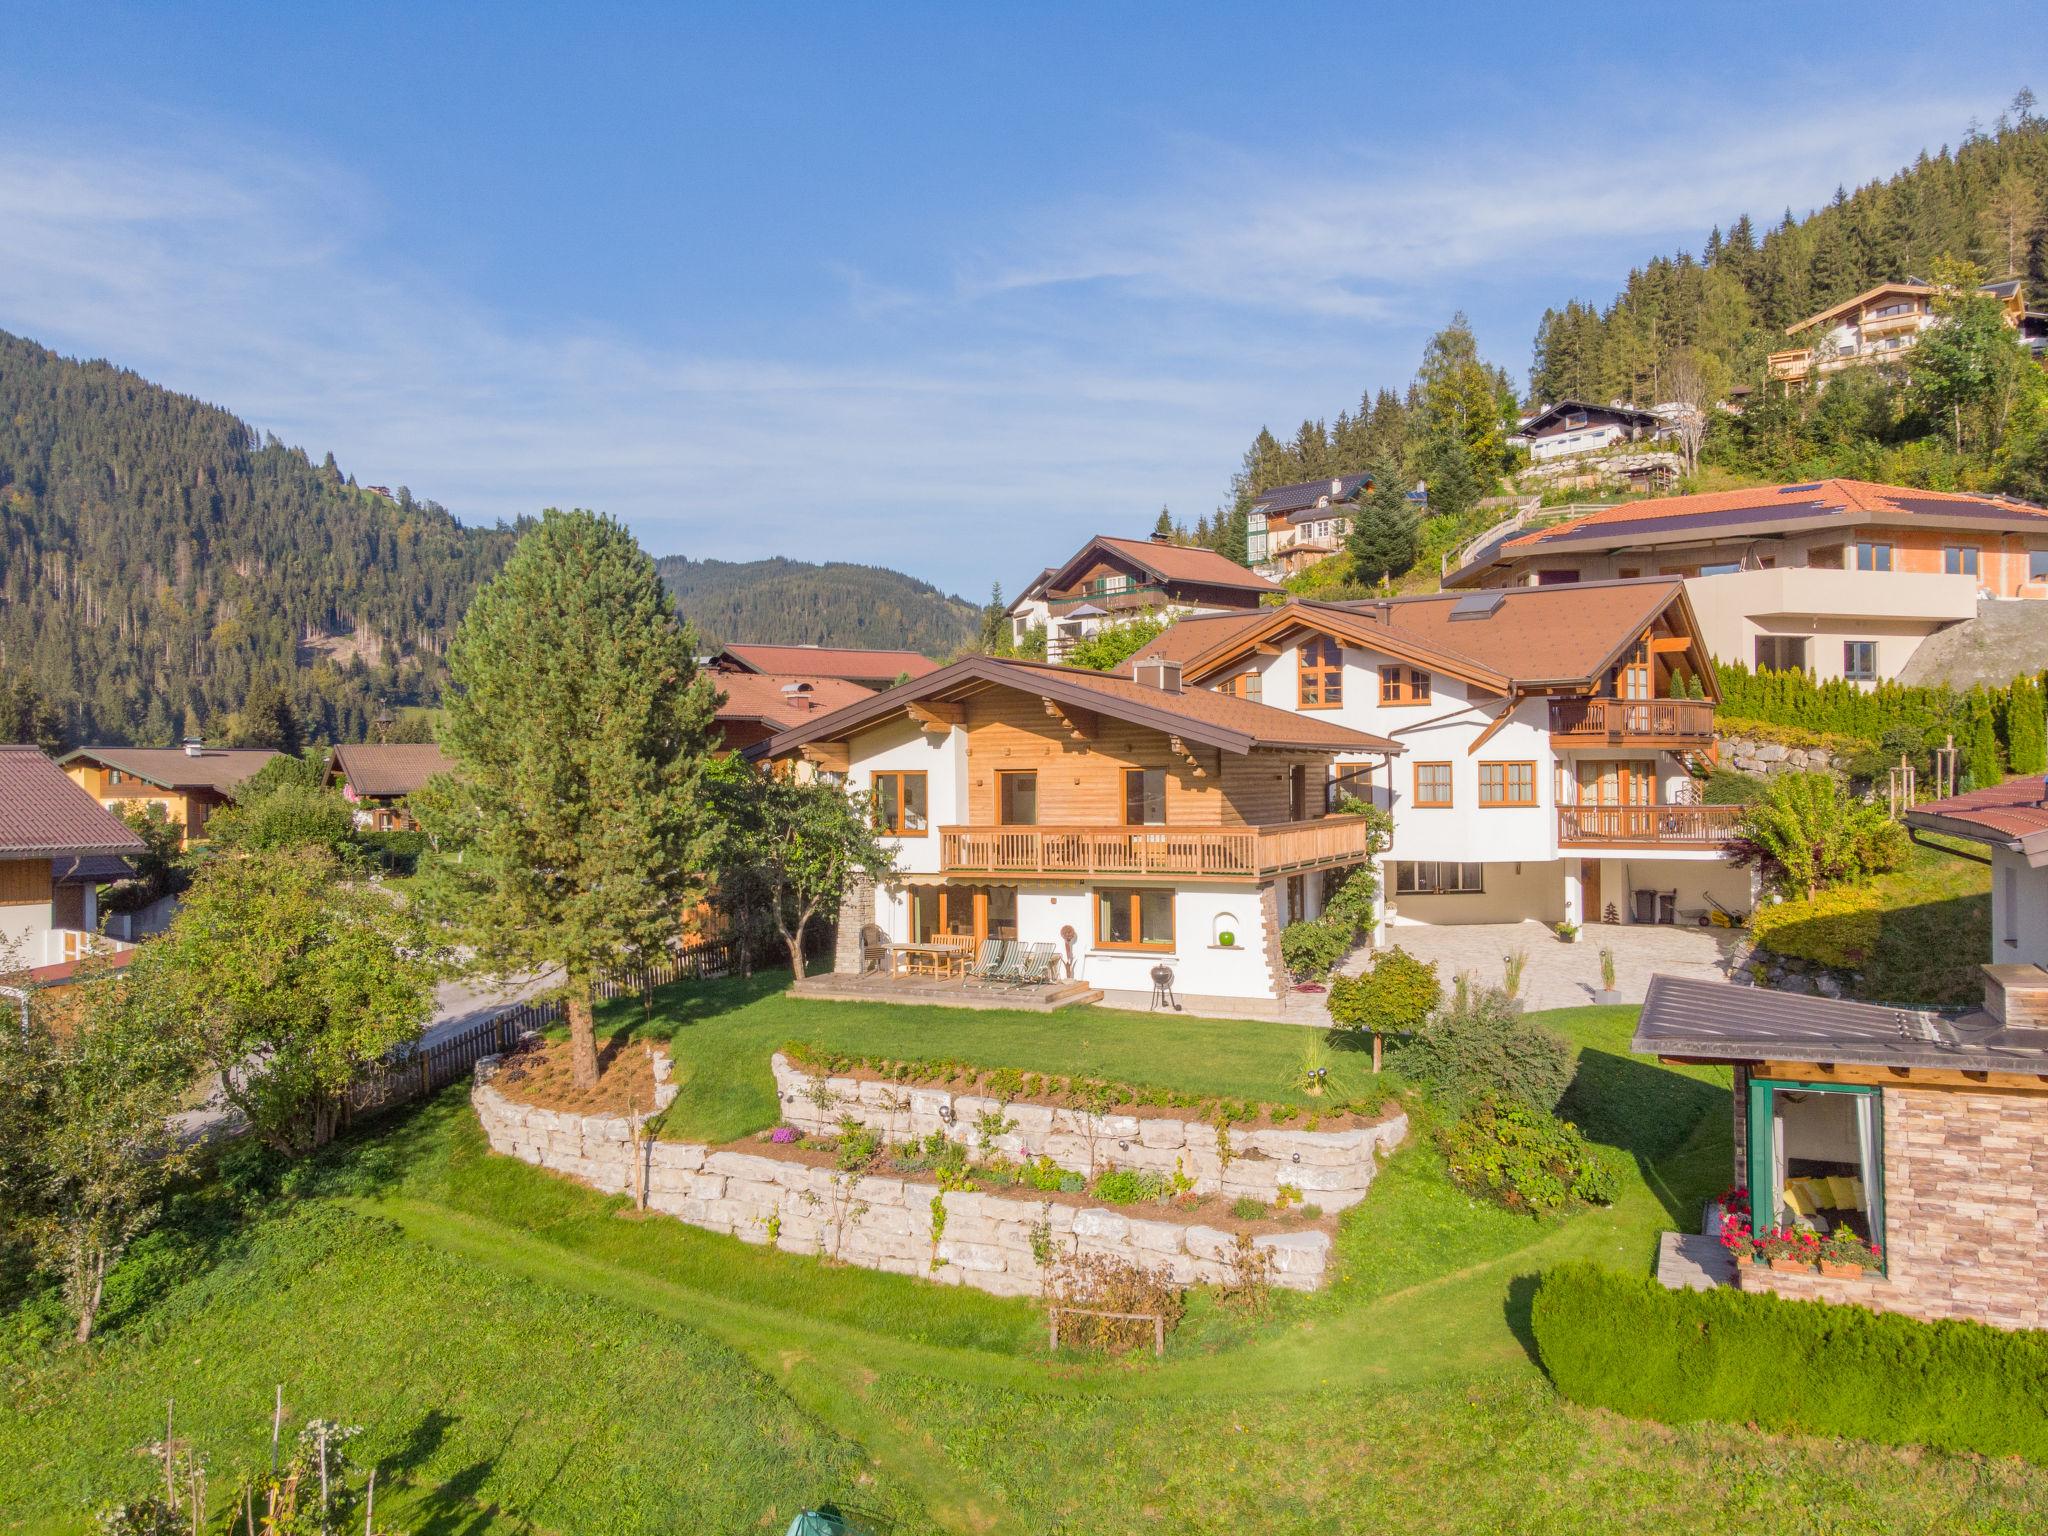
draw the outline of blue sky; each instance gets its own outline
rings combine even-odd
[[[620,514],[654,553],[856,559],[893,565],[979,600],[997,579],[1009,590],[1095,532],[1144,532],[1163,502],[1188,521],[1218,504],[1251,433],[1337,412],[1374,386],[1406,384],[1427,335],[1463,308],[1489,357],[1522,377],[1542,309],[1576,296],[1605,302],[1635,264],[1745,212],[1769,222],[1990,122],[2021,84],[2048,93],[2022,6],[1685,4],[1621,17],[1524,6],[614,6],[47,6],[0,3],[0,326],[212,399],[374,483],[405,484],[475,522],[570,503]]]

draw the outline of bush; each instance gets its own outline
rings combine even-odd
[[[1471,989],[1428,1022],[1413,1038],[1397,1045],[1393,1063],[1403,1075],[1432,1089],[1449,1106],[1457,1108],[1491,1094],[1518,1097],[1544,1112],[1555,1108],[1575,1073],[1572,1045],[1557,1033],[1525,1020],[1520,1005],[1497,988]]]
[[[1765,780],[1759,776],[1727,768],[1715,768],[1707,776],[1701,788],[1702,803],[1713,805],[1744,805],[1753,803],[1762,797],[1765,789]]]
[[[1442,993],[1434,962],[1422,963],[1397,946],[1377,955],[1371,967],[1356,977],[1338,977],[1332,984],[1327,1007],[1336,1028],[1353,1033],[1400,1034],[1417,1028],[1441,1005]]]
[[[1094,1197],[1112,1205],[1126,1205],[1161,1201],[1167,1193],[1167,1180],[1158,1172],[1131,1170],[1112,1170],[1098,1175],[1093,1188]]]
[[[874,1161],[880,1150],[882,1138],[849,1115],[839,1121],[839,1133],[835,1153],[835,1165],[842,1171],[857,1171],[865,1169]]]
[[[1281,937],[1282,957],[1288,971],[1297,981],[1318,980],[1327,975],[1348,953],[1351,947],[1350,936],[1323,922],[1310,920],[1291,923],[1284,928]]]
[[[1880,939],[1882,916],[1880,900],[1868,887],[1844,887],[1823,891],[1811,898],[1760,906],[1751,917],[1751,928],[1757,946],[1781,955],[1841,969],[1861,969],[1875,949]]]
[[[1928,1322],[1814,1301],[1796,1301],[1724,1288],[1703,1292],[1666,1290],[1646,1274],[1612,1271],[1585,1261],[1571,1261],[1545,1273],[1534,1296],[1531,1322],[1543,1365],[1560,1391],[1580,1403],[1673,1424],[1715,1420],[1810,1435],[1839,1436],[2048,1462],[2048,1331],[2004,1331],[1973,1321]]]
[[[1513,1097],[1489,1094],[1439,1137],[1453,1182],[1466,1192],[1492,1200],[1508,1209],[1538,1215],[1556,1211],[1574,1203],[1612,1204],[1621,1185],[1614,1169],[1574,1126]]]
[[[1164,632],[1174,622],[1170,617],[1145,614],[1106,626],[1094,635],[1078,642],[1067,650],[1065,665],[1103,672],[1112,671]]]
[[[1735,864],[1755,867],[1769,884],[1789,894],[1810,896],[1823,887],[1862,880],[1903,865],[1911,847],[1905,833],[1879,805],[1850,799],[1832,777],[1823,773],[1789,773],[1770,780],[1762,799],[1748,809],[1729,842],[1729,859]]]
[[[1063,1305],[1116,1313],[1160,1315],[1170,1333],[1179,1322],[1184,1310],[1183,1293],[1164,1269],[1152,1269],[1103,1254],[1068,1254],[1055,1261],[1048,1276],[1048,1299]],[[1061,1344],[1117,1352],[1153,1344],[1153,1329],[1149,1322],[1064,1314],[1058,1319]]]
[[[358,842],[378,866],[391,873],[403,876],[414,874],[419,859],[426,849],[426,836],[421,832],[388,830],[358,833]]]

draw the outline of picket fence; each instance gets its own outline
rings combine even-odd
[[[358,1075],[343,1098],[340,1124],[430,1095],[471,1073],[480,1058],[513,1050],[524,1035],[561,1023],[565,1015],[560,1001],[516,1004],[458,1033],[430,1044],[401,1047]],[[697,947],[664,964],[616,973],[600,979],[595,989],[598,1002],[641,996],[681,981],[702,981],[738,974],[741,969],[740,939],[728,939]],[[787,965],[787,952],[778,936],[755,941],[754,958],[757,969],[778,960]],[[830,947],[830,925],[814,924],[806,950],[812,956]]]

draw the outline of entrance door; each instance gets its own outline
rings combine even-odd
[[[1584,858],[1581,862],[1581,924],[1591,924],[1602,920],[1604,910],[1601,900],[1601,860]]]

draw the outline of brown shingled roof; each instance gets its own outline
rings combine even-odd
[[[1921,829],[1972,838],[2048,858],[2048,782],[2039,774],[2016,778],[2000,785],[1970,791],[1915,807],[1906,813],[1906,822]]]
[[[731,672],[720,675],[716,682],[726,701],[716,715],[720,720],[757,720],[780,729],[873,695],[876,691],[850,679],[812,675]]]
[[[1046,584],[1060,587],[1067,572],[1084,563],[1095,549],[1105,548],[1127,559],[1160,580],[1232,587],[1260,593],[1279,593],[1283,588],[1209,548],[1176,545],[1147,539],[1135,539],[1098,535],[1057,568]]]
[[[40,749],[31,745],[0,745],[0,856],[13,858],[89,854],[139,855],[147,850],[143,840],[117,816],[96,801]]]
[[[162,788],[175,790],[204,789],[230,795],[279,753],[269,748],[204,748],[194,755],[181,748],[143,748],[81,747],[60,760],[64,767],[81,760],[116,769]]]
[[[456,764],[435,744],[373,743],[335,746],[330,773],[338,772],[359,796],[374,798],[397,798],[416,792],[433,776],[454,771]]]
[[[731,644],[713,658],[714,664],[729,662],[746,672],[795,674],[858,680],[866,678],[893,680],[901,674],[916,679],[939,669],[941,664],[914,651],[826,647],[799,645]]]

